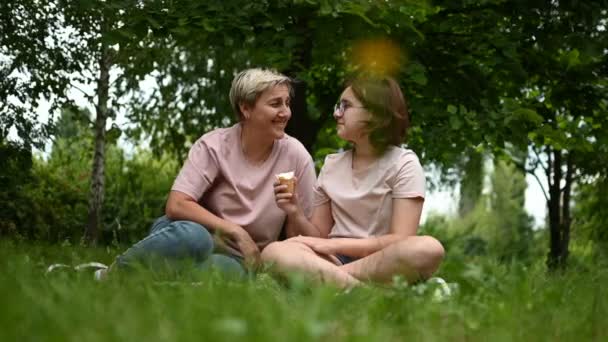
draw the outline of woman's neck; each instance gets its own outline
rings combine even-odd
[[[364,168],[373,163],[378,157],[376,152],[373,146],[369,143],[368,139],[362,139],[362,142],[354,143],[353,154],[353,159],[352,164],[353,169],[357,169]]]
[[[274,140],[262,136],[253,130],[248,126],[242,123],[241,126],[241,145],[240,147],[246,159],[253,164],[261,164],[267,159],[272,151]]]

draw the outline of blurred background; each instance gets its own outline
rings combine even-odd
[[[395,76],[409,100],[412,126],[404,146],[417,152],[427,173],[428,194],[420,233],[437,236],[446,246],[448,258],[489,259],[504,263],[546,263],[549,269],[559,269],[570,263],[591,265],[606,258],[608,243],[607,181],[608,153],[608,68],[607,1],[543,1],[463,0],[459,1],[289,0],[265,1],[217,0],[108,0],[104,1],[20,0],[0,3],[0,238],[70,245],[80,244],[122,247],[144,236],[153,220],[163,214],[166,197],[191,144],[207,131],[235,123],[227,95],[235,73],[249,67],[271,67],[295,79],[295,96],[288,131],[306,146],[320,169],[325,155],[347,146],[336,137],[331,110],[348,78],[360,71]]]

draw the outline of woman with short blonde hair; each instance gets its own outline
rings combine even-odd
[[[149,235],[117,258],[111,269],[128,268],[134,264],[143,262],[154,268],[158,259],[173,260],[191,259],[202,268],[213,266],[243,274],[248,267],[253,267],[259,262],[261,250],[271,242],[276,241],[285,223],[288,236],[312,234],[304,227],[297,227],[276,204],[274,199],[273,182],[277,173],[293,172],[300,183],[296,191],[305,216],[309,217],[312,211],[312,191],[315,179],[313,160],[301,143],[283,132],[291,116],[291,79],[275,71],[254,68],[242,71],[234,78],[230,92],[230,101],[239,122],[229,128],[219,128],[205,134],[194,143],[184,164],[173,185],[166,204],[165,215],[153,224]],[[102,278],[108,273],[105,269],[97,275]]]
[[[234,112],[242,122],[243,115],[240,109],[241,104],[253,105],[261,94],[268,89],[279,85],[283,85],[287,86],[290,96],[294,96],[290,78],[273,70],[256,68],[247,70],[238,74],[233,80],[231,89],[229,95],[230,102]]]

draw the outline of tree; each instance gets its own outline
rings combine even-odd
[[[468,154],[464,156],[465,159],[464,164],[461,168],[460,194],[458,211],[460,216],[465,216],[472,211],[482,194],[484,177],[484,158],[482,153],[471,149]]]
[[[70,68],[69,62],[60,57],[61,53],[60,48],[55,45],[47,46],[45,39],[49,31],[56,31],[57,23],[51,19],[58,15],[58,9],[54,6],[41,4],[35,1],[24,1],[15,2],[1,2],[0,7],[0,142],[4,142],[8,137],[9,132],[13,127],[27,149],[33,144],[41,148],[50,131],[51,125],[42,125],[38,122],[35,110],[42,97],[50,98],[55,94],[64,94],[66,87],[65,80],[46,76],[53,73],[57,64],[61,64],[65,70]],[[61,100],[51,103],[51,111],[61,106]],[[50,117],[49,123],[53,121]]]
[[[575,205],[573,209],[573,216],[572,229],[574,233],[581,237],[583,241],[590,241],[594,247],[594,256],[598,259],[604,262],[608,261],[608,226],[605,224],[608,222],[607,199],[605,195],[608,190],[608,180],[604,172],[602,176],[582,182],[579,186],[575,196]]]
[[[529,256],[533,238],[532,225],[532,219],[527,213],[524,208],[526,184],[525,175],[521,170],[515,168],[515,166],[504,161],[498,160],[494,165],[494,172],[492,176],[492,191],[489,196],[490,202],[490,221],[495,234],[493,250],[501,261],[520,260],[526,260]]]
[[[400,79],[411,102],[413,123],[409,144],[425,162],[436,162],[448,176],[455,173],[464,150],[481,147],[495,155],[511,154],[511,159],[530,172],[541,159],[519,157],[509,152],[533,150],[547,155],[548,201],[551,240],[548,262],[550,269],[566,263],[570,216],[569,203],[574,174],[586,168],[564,149],[566,136],[573,152],[600,151],[600,145],[584,139],[576,129],[581,125],[601,134],[602,90],[600,75],[605,74],[604,33],[599,28],[606,15],[604,1],[589,2],[578,7],[567,1],[507,1],[439,1],[433,6],[406,1],[386,2],[353,1],[348,3],[324,1],[289,1],[248,3],[236,1],[196,4],[186,1],[156,17],[157,31],[166,33],[174,53],[173,64],[156,75],[162,100],[151,100],[137,113],[140,121],[151,123],[147,129],[159,135],[152,142],[177,141],[176,148],[182,156],[186,149],[184,142],[191,141],[207,128],[230,122],[224,92],[236,70],[253,65],[272,66],[299,78],[293,124],[289,130],[312,150],[311,141],[335,142],[318,136],[333,133],[328,125],[330,108],[337,95],[336,88],[356,67],[381,65],[383,49],[357,55],[358,42],[386,40],[396,46],[396,68],[390,72]],[[177,104],[187,99],[187,111]],[[207,90],[196,87],[196,83],[208,85]],[[326,147],[316,143],[315,149]],[[187,126],[188,121],[200,124]]]
[[[142,15],[138,1],[120,0],[98,2],[54,0],[43,2],[32,0],[20,0],[15,2],[3,3],[1,29],[2,54],[9,60],[3,65],[0,92],[3,96],[10,94],[19,99],[2,105],[2,139],[6,136],[5,132],[12,126],[17,127],[18,133],[27,142],[37,140],[32,119],[36,116],[35,111],[41,99],[50,101],[50,118],[58,109],[73,106],[73,102],[68,95],[69,90],[78,90],[95,109],[94,138],[94,155],[91,176],[91,188],[88,220],[84,234],[84,242],[95,243],[99,233],[104,192],[104,171],[105,149],[108,119],[115,118],[120,102],[127,94],[111,84],[112,73],[119,80],[142,77],[145,68],[131,66],[138,40],[125,29],[142,31],[141,35],[147,34],[147,27],[134,27],[129,23],[142,21],[137,19]],[[138,88],[131,82],[131,92],[136,92]],[[85,89],[91,86],[95,89],[92,94]],[[120,69],[121,65],[131,67],[127,69]],[[112,135],[116,135],[115,127]]]
[[[31,150],[13,142],[0,140],[0,164],[2,167],[0,170],[0,236],[12,235],[17,232],[20,219],[18,210],[20,205],[25,204],[20,200],[24,187],[32,180],[32,155]]]
[[[536,3],[526,8],[527,19],[518,24],[522,40],[521,53],[527,57],[521,61],[528,76],[527,81],[520,86],[521,94],[505,100],[505,112],[518,113],[530,117],[535,124],[530,129],[513,133],[511,140],[523,150],[527,145],[534,152],[525,163],[515,157],[521,168],[534,175],[539,168],[544,173],[548,182],[542,185],[547,202],[549,219],[550,247],[547,263],[551,270],[565,267],[569,251],[568,247],[570,239],[572,192],[577,181],[586,176],[592,176],[601,170],[597,166],[606,161],[608,156],[603,145],[608,134],[608,119],[606,115],[607,94],[605,90],[605,81],[607,56],[603,48],[607,43],[605,31],[601,31],[601,23],[606,21],[606,1],[588,2],[581,6],[569,1]]]
[[[441,9],[418,27],[427,39],[415,51],[424,67],[424,77],[429,81],[425,86],[414,89],[413,108],[422,111],[424,116],[414,129],[413,147],[424,152],[423,156],[438,163],[447,174],[453,171],[461,152],[467,147],[482,147],[498,157],[506,153],[521,169],[534,175],[537,170],[544,170],[547,181],[544,185],[549,215],[550,248],[547,263],[551,270],[566,266],[571,220],[571,193],[576,180],[597,174],[607,157],[605,145],[606,137],[606,62],[606,1],[593,1],[580,5],[574,1],[453,2],[437,2]]]
[[[0,195],[0,236],[11,238],[41,240],[45,242],[56,243],[79,241],[82,235],[82,222],[88,211],[88,195],[90,187],[90,167],[93,156],[92,144],[94,137],[91,119],[94,115],[86,110],[63,110],[56,121],[51,152],[43,158],[10,149],[3,149],[1,155],[3,168],[0,177],[1,188]],[[162,212],[168,191],[175,176],[175,162],[167,158],[153,158],[148,151],[139,149],[126,155],[113,139],[107,139],[104,171],[110,181],[105,190],[104,214],[102,221],[104,229],[100,233],[98,243],[109,244],[135,242],[145,235],[149,226]]]
[[[292,119],[286,131],[299,139],[312,153],[319,133],[331,118],[331,109],[352,66],[348,64],[360,41],[389,35],[396,30],[417,36],[413,23],[432,13],[432,8],[424,2],[407,1],[373,2],[360,0],[347,2],[335,1],[290,0],[253,2],[247,1],[175,1],[163,11],[157,11],[151,25],[156,39],[147,46],[148,52],[165,51],[172,57],[157,62],[155,78],[158,88],[151,97],[143,99],[134,98],[131,108],[139,108],[130,113],[130,119],[143,125],[132,132],[135,136],[148,132],[152,133],[151,144],[156,151],[169,150],[183,158],[190,143],[205,131],[234,122],[228,102],[227,93],[235,73],[247,67],[258,66],[275,68],[296,79]],[[405,48],[393,54],[399,63],[405,56]],[[405,64],[395,63],[398,68],[405,68]]]
[[[585,2],[544,0],[522,1],[433,1],[364,1],[289,0],[252,2],[243,0],[217,1],[174,0],[82,2],[24,0],[3,5],[2,54],[9,56],[7,79],[0,81],[0,94],[13,94],[34,107],[40,96],[54,99],[52,109],[68,105],[66,91],[75,83],[95,82],[97,92],[88,98],[96,104],[97,152],[103,152],[105,121],[120,107],[136,126],[129,132],[134,136],[148,136],[158,156],[167,150],[182,159],[190,143],[205,131],[234,122],[226,95],[235,72],[249,66],[273,67],[297,79],[292,121],[288,129],[318,158],[340,144],[333,136],[331,110],[343,82],[354,72],[364,70],[394,75],[399,80],[409,99],[413,124],[408,143],[426,163],[436,163],[447,180],[462,173],[463,152],[482,151],[502,158],[507,156],[528,173],[543,167],[549,181],[545,184],[549,213],[550,240],[549,267],[555,268],[566,264],[571,216],[570,204],[573,185],[580,179],[597,176],[606,160],[606,57],[606,1]],[[96,153],[92,186],[90,226],[87,236],[93,237],[103,193],[103,153]],[[32,122],[23,113],[34,112],[13,102],[1,108],[24,122]],[[157,84],[151,95],[141,91],[140,83],[147,77]],[[27,82],[14,77],[15,70],[26,70]],[[17,120],[3,122],[3,132]]]

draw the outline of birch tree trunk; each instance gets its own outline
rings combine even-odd
[[[105,164],[106,123],[108,115],[109,81],[109,71],[111,66],[111,62],[108,47],[102,42],[99,64],[100,68],[97,91],[96,117],[95,124],[95,146],[92,169],[88,216],[88,220],[83,237],[83,242],[88,245],[95,245],[99,236],[101,228],[105,181],[105,172],[104,168]]]

